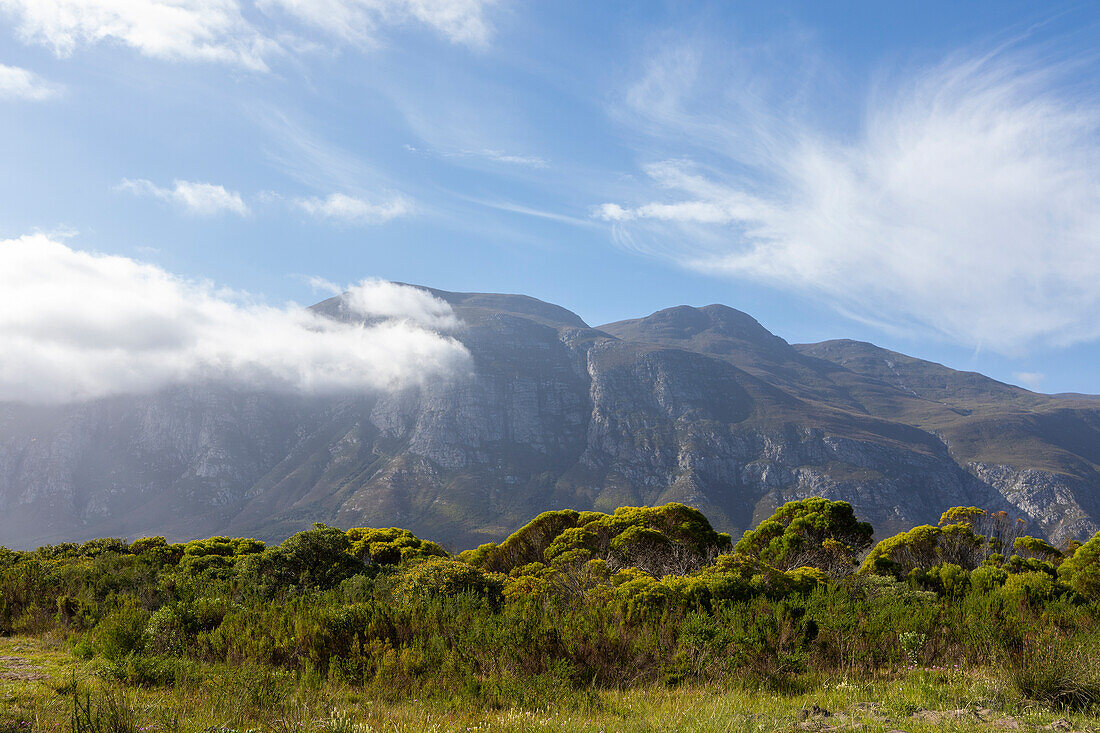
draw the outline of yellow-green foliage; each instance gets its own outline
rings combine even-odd
[[[351,545],[350,553],[362,561],[382,565],[393,565],[430,556],[447,557],[448,553],[437,543],[420,539],[408,530],[397,528],[350,528],[346,533]]]
[[[436,596],[450,596],[462,594],[471,594],[493,600],[499,597],[505,578],[496,574],[486,573],[463,562],[441,557],[432,556],[407,568],[398,577],[393,591],[396,599],[406,603],[422,600]]]
[[[1055,581],[1050,574],[1043,572],[1027,571],[1022,573],[1010,574],[1003,585],[1002,592],[1005,596],[1018,601],[1023,600],[1036,604],[1048,601],[1055,595],[1056,590]]]
[[[1022,525],[1003,512],[989,513],[975,507],[956,507],[943,514],[940,527],[924,525],[886,539],[875,546],[865,559],[860,572],[866,574],[892,575],[951,596],[963,595],[970,587],[981,593],[988,593],[1005,585],[1011,576],[1028,576],[1014,580],[1004,589],[1007,595],[1017,597],[1024,595],[1049,597],[1058,591],[1046,585],[1056,580],[1063,557],[1061,552],[1045,541],[1029,536],[1013,537]],[[1019,552],[1006,559],[1002,552],[1010,549]],[[978,528],[988,534],[979,534]]]
[[[828,582],[828,576],[818,568],[805,567],[783,572],[755,559],[739,553],[720,555],[713,564],[700,569],[687,576],[668,575],[659,579],[637,568],[628,568],[617,573],[611,578],[614,588],[611,599],[631,616],[641,613],[662,613],[671,609],[707,611],[719,604],[741,602],[756,596],[778,598],[797,593],[808,593]]]
[[[1013,544],[1013,549],[1037,559],[1048,561],[1056,564],[1061,562],[1063,558],[1063,553],[1048,543],[1038,538],[1027,536],[1023,536],[1016,539]]]
[[[986,667],[1017,657],[1026,665],[1026,641],[1044,629],[1067,648],[1077,648],[1097,634],[1096,569],[1100,562],[1100,536],[1079,548],[1058,574],[1043,547],[1030,542],[989,545],[974,528],[988,516],[965,508],[943,527],[921,527],[879,547],[879,562],[921,559],[908,573],[837,578],[834,557],[780,570],[762,559],[772,540],[757,555],[734,552],[694,509],[671,505],[613,512],[556,512],[544,515],[506,541],[454,559],[403,530],[358,528],[349,532],[319,524],[276,545],[218,537],[174,547],[162,538],[142,538],[126,548],[113,540],[21,553],[0,550],[0,634],[51,632],[67,636],[83,659],[98,654],[107,659],[91,662],[105,675],[140,685],[174,685],[196,665],[210,664],[256,676],[248,689],[225,692],[226,699],[251,696],[267,708],[300,681],[303,690],[323,679],[341,683],[348,694],[427,700],[447,706],[464,700],[495,707],[554,710],[558,694],[583,694],[606,687],[738,681],[789,690],[810,680],[867,673],[890,677],[900,665]],[[469,557],[486,566],[493,556],[510,570],[506,576],[463,561]],[[951,558],[967,551],[984,558],[974,569]],[[834,536],[817,541],[827,551],[829,542],[853,546]],[[180,566],[160,561],[178,550]],[[1007,559],[999,551],[1011,547],[1017,552]],[[237,726],[241,718],[218,719]]]
[[[682,573],[702,564],[706,557],[730,549],[730,535],[715,532],[702,512],[682,504],[671,503],[656,507],[621,507],[611,515],[598,512],[555,511],[543,513],[498,545],[487,544],[459,556],[463,560],[487,570],[510,573],[516,568],[536,563],[548,563],[560,567],[582,564],[594,559],[612,560],[621,565],[638,565],[657,573],[672,571]]]
[[[965,524],[973,528],[975,522],[986,514],[985,510],[975,507],[953,507],[942,513],[939,523],[940,526],[951,524]]]
[[[1077,547],[1072,556],[1067,559],[1059,566],[1058,571],[1060,578],[1070,587],[1082,596],[1089,599],[1100,601],[1100,531],[1087,542]]]
[[[924,525],[883,540],[874,547],[864,560],[860,572],[893,575],[900,578],[914,570],[927,569],[945,563],[953,563],[969,570],[980,565],[986,554],[987,542],[985,537],[975,533],[970,522],[960,522],[940,527]]]
[[[183,556],[185,551],[185,544],[169,544],[163,536],[156,536],[152,537],[144,537],[134,541],[130,546],[130,551],[133,555],[142,557],[146,561],[152,564],[160,566],[177,564]]]
[[[262,553],[265,548],[265,543],[251,538],[233,538],[217,536],[206,539],[190,541],[184,545],[182,557],[179,561],[179,569],[186,574],[197,575],[210,571],[223,575],[233,568],[239,558]]]
[[[790,569],[811,564],[841,573],[850,571],[855,563],[854,558],[872,543],[873,529],[869,523],[859,522],[848,502],[830,501],[817,496],[797,501],[787,502],[754,530],[747,532],[736,545],[736,551],[783,569]]]
[[[265,543],[257,540],[245,538],[232,538],[221,536],[200,540],[195,540],[184,544],[184,556],[207,556],[211,555],[224,556],[238,556],[258,553],[264,551]]]

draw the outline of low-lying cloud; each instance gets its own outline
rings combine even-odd
[[[420,289],[369,280],[351,289],[347,296],[347,318],[337,321],[292,304],[278,307],[258,304],[244,295],[176,276],[158,267],[124,257],[75,250],[42,234],[0,241],[0,401],[60,403],[124,394],[152,392],[173,385],[214,380],[265,389],[324,394],[395,390],[466,372],[470,368],[469,353],[458,341],[440,331],[458,326],[448,305]]]
[[[635,200],[596,204],[594,217],[609,222],[622,245],[670,258],[687,267],[767,282],[800,294],[815,295],[854,317],[897,330],[933,332],[954,341],[1014,355],[1032,346],[1067,345],[1100,337],[1100,98],[1067,84],[1058,66],[1036,67],[996,54],[974,59],[955,59],[881,88],[868,97],[864,118],[855,133],[824,129],[812,110],[771,115],[752,99],[738,101],[732,89],[718,108],[691,96],[706,64],[671,63],[653,68],[629,96],[633,123],[689,150],[706,149],[706,167],[687,158],[664,159],[644,167],[650,185],[639,187]]]

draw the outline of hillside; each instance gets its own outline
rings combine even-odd
[[[1045,396],[858,342],[842,341],[792,346],[743,313],[724,306],[670,308],[639,319],[593,328],[564,308],[525,296],[434,291],[463,323],[456,335],[473,355],[473,374],[397,393],[309,398],[204,385],[58,407],[0,405],[0,544],[15,547],[109,535],[163,534],[178,539],[225,533],[277,541],[317,520],[344,526],[402,526],[460,549],[500,538],[532,514],[559,507],[602,509],[679,501],[701,508],[721,530],[739,534],[788,500],[813,495],[850,501],[880,535],[937,519],[945,507],[963,504],[1011,511],[1054,540],[1082,538],[1100,528],[1100,404],[1090,396]],[[339,297],[314,305],[321,314],[345,318]]]

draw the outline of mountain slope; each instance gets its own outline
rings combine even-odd
[[[536,512],[560,507],[611,509],[619,505],[680,501],[700,507],[720,529],[739,533],[785,501],[811,495],[847,500],[881,535],[936,519],[946,507],[962,504],[1010,510],[1056,541],[1099,529],[1100,404],[1095,399],[1046,397],[856,342],[790,346],[744,313],[722,306],[680,307],[594,329],[564,308],[524,296],[428,291],[449,303],[462,325],[455,335],[473,354],[473,373],[392,394],[299,398],[197,385],[156,394],[48,408],[0,404],[0,544],[19,546],[104,535],[167,534],[174,539],[223,533],[280,539],[316,520],[348,525],[402,526],[461,548],[502,537]],[[340,297],[312,307],[333,318],[348,318]]]

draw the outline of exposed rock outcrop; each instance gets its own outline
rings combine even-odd
[[[699,507],[724,531],[746,530],[784,501],[815,495],[850,501],[881,536],[936,519],[950,505],[977,505],[1017,513],[1055,541],[1088,535],[1100,528],[1100,402],[1087,397],[1048,397],[853,341],[792,347],[745,314],[720,306],[676,308],[594,330],[560,307],[521,296],[433,292],[450,303],[464,325],[456,335],[473,354],[473,373],[392,394],[310,399],[197,385],[149,396],[117,398],[61,407],[0,406],[0,544],[19,547],[106,535],[166,534],[175,539],[225,533],[280,539],[316,520],[348,525],[402,526],[460,548],[501,537],[539,511],[562,507],[610,509],[620,505],[681,501]],[[334,318],[344,317],[338,298],[314,306]]]

